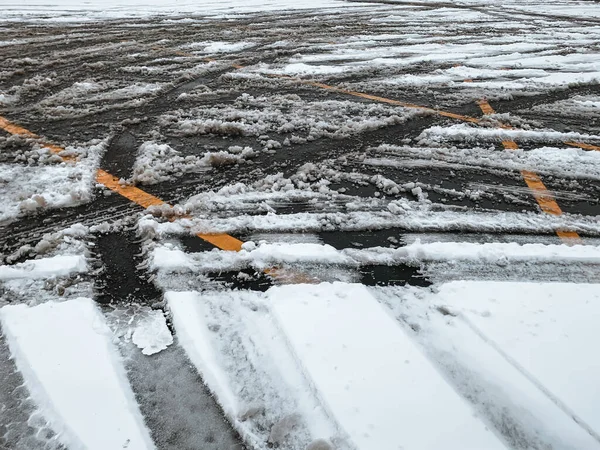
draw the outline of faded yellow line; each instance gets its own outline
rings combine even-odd
[[[96,175],[96,181],[112,191],[145,208],[152,206],[162,205],[166,204],[164,201],[134,186],[123,184],[121,184],[119,178],[101,169],[98,169]]]
[[[537,173],[527,170],[521,170],[520,172],[529,189],[543,212],[550,215],[559,216],[563,214],[560,207]],[[563,242],[571,245],[581,243],[581,238],[578,233],[572,231],[560,230],[556,230],[556,233]],[[487,100],[479,100],[478,104],[484,114],[494,114],[495,112]],[[506,150],[515,150],[519,148],[516,142],[509,140],[501,142]]]
[[[330,85],[323,83],[282,74],[262,74],[268,77],[285,79],[294,81],[298,83],[312,86],[378,102],[404,107],[410,109],[414,109],[440,116],[477,124],[481,123],[481,119],[470,116],[459,114],[415,104],[405,102],[388,98],[346,89]],[[600,146],[577,142],[563,142],[567,145],[588,150],[600,151]],[[199,57],[183,51],[169,49],[165,47],[152,47],[152,49],[157,51],[162,50],[181,56],[190,57]],[[485,100],[478,103],[485,115],[494,114],[495,112]],[[509,125],[498,123],[497,126],[503,129],[516,129]],[[235,63],[230,63],[230,66],[236,69],[243,69],[245,66]],[[218,60],[211,58],[202,58],[208,62],[215,62]],[[464,82],[468,83],[472,83],[473,79],[465,79]]]
[[[69,162],[75,161],[76,157],[69,155],[60,155],[65,149],[62,147],[43,141],[39,136],[32,132],[20,126],[9,121],[5,117],[0,116],[0,129],[2,129],[10,134],[38,140],[41,145],[49,150],[53,154],[60,156],[64,161]]]
[[[96,173],[96,181],[110,190],[120,195],[145,209],[154,206],[165,205],[172,208],[172,206],[155,196],[137,187],[121,183],[119,178],[99,168]],[[283,283],[310,284],[319,283],[318,279],[298,271],[275,267],[262,270],[266,275]],[[226,233],[197,233],[196,236],[222,250],[229,251],[240,251],[244,242]],[[19,135],[39,139],[39,136],[26,129],[15,124],[0,116],[0,128],[14,135]],[[65,149],[51,143],[43,145],[66,161],[70,161],[75,158],[59,155]],[[181,217],[174,217],[170,220],[175,220]]]
[[[586,150],[599,151],[600,151],[600,146],[593,145],[579,142],[565,142],[564,144],[574,147],[578,147]]]
[[[468,116],[445,111],[392,99],[350,90],[330,85],[323,83],[286,76],[276,76],[279,78],[285,78],[297,81],[299,83],[333,91],[378,102],[404,107],[408,109],[415,109],[441,116],[473,123],[480,123],[480,119]]]

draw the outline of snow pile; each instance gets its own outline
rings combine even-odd
[[[153,236],[186,233],[207,233],[276,232],[285,231],[289,232],[348,231],[377,230],[398,227],[411,232],[437,232],[466,231],[486,233],[524,233],[553,234],[558,229],[562,229],[595,235],[600,235],[600,224],[595,216],[584,216],[565,214],[558,216],[543,215],[533,212],[475,211],[466,212],[459,209],[434,207],[427,203],[412,202],[402,199],[394,200],[358,199],[339,205],[332,201],[331,204],[338,207],[334,210],[316,210],[312,212],[256,214],[261,212],[278,205],[264,200],[260,203],[240,202],[239,197],[236,202],[219,205],[228,214],[214,214],[203,209],[205,202],[196,205],[199,209],[191,211],[194,217],[187,219],[181,219],[176,222],[163,222],[149,216],[144,217],[139,223],[140,232]]]
[[[141,349],[143,354],[150,355],[157,353],[167,348],[173,342],[173,338],[167,326],[164,315],[161,311],[152,311],[143,317],[136,326],[131,337],[132,342]]]
[[[545,143],[551,142],[583,141],[587,142],[600,140],[600,136],[583,134],[572,132],[560,132],[549,130],[535,130],[497,129],[479,128],[464,124],[459,124],[447,127],[437,126],[431,127],[423,131],[417,139],[419,141],[423,143],[436,143],[442,141],[463,141],[472,142],[491,141],[496,142],[509,140],[513,140]]]
[[[142,143],[138,151],[138,156],[134,164],[132,180],[136,183],[147,184],[154,184],[169,180],[173,176],[179,177],[184,174],[203,171],[212,166],[216,166],[241,163],[256,155],[251,147],[230,146],[228,151],[206,152],[203,156],[189,155],[183,156],[167,144],[161,144],[151,141]]]
[[[11,219],[21,214],[25,214],[38,210],[59,207],[72,206],[89,201],[91,197],[92,186],[95,180],[95,168],[105,147],[105,142],[93,142],[86,146],[68,147],[63,154],[78,157],[76,164],[61,163],[58,156],[49,157],[45,163],[39,166],[36,160],[26,161],[31,165],[9,164],[0,164],[0,185],[4,193],[0,199],[0,221]]]
[[[574,264],[572,263],[600,264],[600,246],[576,245],[572,246],[558,245],[505,243],[492,243],[444,242],[422,243],[418,240],[404,247],[396,248],[375,247],[363,249],[348,248],[338,251],[333,246],[314,243],[271,243],[261,242],[257,245],[250,241],[243,244],[241,252],[224,251],[216,249],[206,252],[188,254],[170,244],[159,246],[152,251],[151,262],[151,269],[169,272],[194,271],[224,271],[252,267],[260,270],[282,264],[322,264],[351,266],[372,265],[393,265],[406,264],[417,265],[427,262],[469,262],[481,264],[493,264],[501,266],[516,262]]]
[[[91,299],[81,298],[61,303],[50,302],[31,308],[24,305],[6,306],[0,309],[0,321],[17,366],[25,380],[25,384],[43,416],[58,435],[58,440],[68,449],[153,449],[154,445],[144,424],[117,352],[111,343],[113,338],[100,312]]]
[[[81,273],[87,271],[87,265],[86,258],[81,255],[61,255],[57,256],[29,261],[11,266],[4,265],[0,265],[0,281],[26,278],[31,279],[49,278],[67,276],[74,273]]]
[[[417,113],[402,108],[385,105],[333,100],[321,101],[304,101],[296,94],[253,97],[247,93],[237,98],[233,105],[222,105],[175,111],[161,116],[159,124],[183,135],[198,135],[210,134],[234,136],[256,136],[263,141],[263,145],[268,148],[269,137],[261,138],[271,132],[288,135],[286,139],[277,145],[300,144],[323,137],[339,138],[404,122]]]
[[[181,48],[187,48],[195,50],[198,49],[205,53],[229,53],[238,52],[255,46],[256,44],[249,42],[232,42],[215,41],[211,42],[194,42],[186,45]]]
[[[116,81],[102,81],[88,80],[82,82],[78,82],[40,101],[37,107],[40,113],[62,118],[77,118],[112,110],[138,107],[144,104],[153,96],[165,88],[168,83],[142,83],[126,84]]]
[[[572,117],[581,117],[587,119],[600,117],[600,97],[592,95],[588,96],[577,95],[565,100],[560,100],[549,104],[535,105],[530,109],[533,111],[545,114],[560,114]]]
[[[376,156],[382,153],[382,157],[364,158],[361,162],[366,165],[403,168],[420,167],[441,167],[453,170],[457,170],[483,167],[492,169],[509,170],[532,170],[539,174],[550,174],[563,177],[572,177],[594,179],[600,179],[600,152],[588,151],[576,148],[543,147],[530,150],[521,149],[501,151],[494,147],[490,148],[477,147],[473,148],[416,147],[404,146],[397,146],[384,144],[375,149]]]

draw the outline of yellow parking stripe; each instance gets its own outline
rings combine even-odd
[[[578,147],[586,150],[599,151],[600,151],[600,146],[593,145],[579,142],[565,142],[565,144],[574,147]]]
[[[116,193],[145,208],[152,206],[161,205],[165,204],[165,202],[158,198],[136,187],[120,183],[120,179],[101,169],[98,169],[96,175],[96,181]]]
[[[136,204],[145,208],[162,205],[172,206],[159,198],[140,189],[134,186],[121,183],[119,178],[99,168],[96,173],[96,181],[112,191],[126,198]],[[266,275],[281,282],[288,284],[295,283],[295,284],[318,283],[319,280],[302,272],[288,269],[275,267],[262,270]],[[229,251],[240,251],[244,242],[232,236],[225,233],[197,233],[196,236],[222,250]],[[24,128],[17,125],[0,116],[0,128],[11,134],[24,136],[32,138],[39,139],[37,135]],[[63,148],[52,144],[43,144],[54,153],[58,154],[64,150]],[[70,161],[74,158],[59,155],[63,160]],[[175,217],[170,220],[175,220],[181,217]]]
[[[561,209],[551,193],[544,184],[539,175],[532,171],[526,170],[521,170],[520,172],[524,180],[541,209],[544,213],[552,215],[559,216],[563,214]],[[556,233],[565,243],[572,244],[581,243],[581,239],[578,233],[571,231],[561,230],[557,230]],[[478,102],[481,109],[484,114],[494,114],[495,112],[487,100],[483,99]],[[515,150],[519,148],[516,142],[509,140],[501,142],[506,150]]]

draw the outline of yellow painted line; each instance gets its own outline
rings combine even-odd
[[[600,146],[593,145],[579,142],[565,142],[565,144],[570,146],[577,147],[587,150],[598,151],[600,151]]]
[[[233,251],[239,252],[242,248],[244,242],[233,237],[227,234],[205,234],[199,233],[195,235],[208,242],[222,250]]]
[[[145,209],[154,206],[166,205],[172,207],[170,205],[159,198],[142,190],[137,187],[121,183],[119,178],[99,168],[96,173],[96,181],[110,190],[120,195]],[[269,268],[262,271],[268,276],[281,282],[289,284],[292,283],[301,284],[312,283],[310,284],[319,283],[318,279],[309,276],[301,272],[280,268]],[[225,233],[197,233],[196,236],[222,250],[229,251],[240,251],[244,242],[232,236]],[[17,125],[0,116],[0,128],[11,134],[24,136],[39,139],[37,135],[24,128]],[[53,144],[43,144],[54,153],[58,154],[64,150],[63,148]],[[69,160],[72,158],[59,155],[64,160]],[[170,220],[175,220],[181,217],[174,217]]]
[[[539,176],[535,172],[524,170],[522,170],[521,173],[527,185],[536,199],[542,211],[548,214],[557,216],[562,215],[562,211],[550,192],[546,187]]]
[[[294,80],[300,83],[349,95],[374,101],[404,107],[410,109],[416,109],[433,114],[441,116],[460,120],[472,123],[480,123],[480,119],[472,117],[432,108],[383,97],[345,89],[339,87],[333,86],[318,82],[300,79],[293,77],[281,76],[278,78],[286,78]]]
[[[0,116],[0,128],[11,134],[16,135],[20,135],[26,137],[37,139],[40,137],[24,128],[10,122],[4,118]]]
[[[152,206],[163,205],[164,201],[134,186],[123,184],[121,184],[119,178],[101,169],[98,169],[96,175],[96,181],[112,191],[145,208]]]
[[[39,140],[41,145],[49,150],[53,154],[59,155],[64,161],[69,162],[75,161],[76,157],[68,155],[60,155],[60,153],[64,151],[64,148],[47,142],[41,141],[41,137],[34,133],[18,125],[11,122],[4,118],[5,117],[0,116],[0,129],[2,129],[10,134],[22,136],[28,138]]]
[[[502,141],[502,143],[505,149],[515,150],[519,148],[516,142],[508,140],[509,141]]]
[[[490,115],[495,113],[495,112],[488,102],[487,100],[483,99],[478,102],[479,107],[485,115]]]
[[[527,170],[521,170],[520,172],[529,189],[543,212],[550,215],[559,216],[563,214],[560,207],[537,173]],[[578,233],[572,231],[560,230],[556,230],[556,234],[567,244],[574,244],[581,243],[581,238]],[[484,114],[494,114],[495,112],[486,99],[478,101],[478,103],[481,109]],[[516,142],[509,140],[501,142],[506,150],[515,150],[519,148]]]

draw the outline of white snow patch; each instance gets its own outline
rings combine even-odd
[[[422,243],[418,240],[406,246],[398,248],[375,247],[362,249],[348,248],[339,251],[330,245],[313,243],[273,243],[259,242],[258,246],[252,242],[246,242],[240,252],[223,251],[216,249],[209,252],[193,253],[186,253],[169,245],[159,246],[154,249],[152,255],[152,268],[169,272],[196,270],[209,271],[232,270],[248,266],[261,269],[282,264],[300,264],[304,263],[321,264],[336,264],[354,266],[380,264],[393,265],[407,263],[464,261],[489,264],[505,265],[512,262],[553,263],[569,264],[574,263],[600,264],[600,246],[586,245],[572,245],[501,243],[444,242]]]
[[[112,343],[113,336],[92,299],[80,298],[62,303],[50,302],[34,307],[28,307],[24,305],[6,306],[0,309],[0,321],[18,368],[23,375],[27,387],[43,415],[57,434],[61,443],[70,449],[104,450],[109,449],[153,449],[154,445],[144,424],[118,354]]]
[[[86,258],[82,255],[60,255],[47,258],[32,260],[14,265],[0,265],[0,281],[15,279],[39,279],[55,277],[67,276],[73,273],[82,273],[87,271],[87,265]]]
[[[477,128],[464,124],[460,124],[447,127],[437,126],[431,127],[423,131],[417,139],[426,139],[437,140],[441,139],[475,141],[486,140],[484,141],[525,140],[539,142],[555,142],[578,141],[600,140],[600,136],[584,134],[572,132],[560,132],[549,130],[533,130]]]
[[[151,355],[159,352],[167,348],[173,341],[172,335],[167,326],[164,314],[160,311],[152,311],[142,318],[135,328],[132,335],[132,342],[140,348],[145,355]]]
[[[597,406],[600,401],[600,394],[596,388],[600,373],[600,360],[597,356],[596,345],[598,338],[597,322],[600,318],[600,284],[479,282],[473,281],[455,281],[441,286],[438,293],[431,297],[436,304],[446,306],[463,320],[493,348],[499,352],[518,370],[549,396],[567,415],[573,417],[586,429],[600,437],[600,412]]]
[[[505,448],[495,435],[478,419],[474,411],[448,384],[412,341],[363,285],[331,284],[274,287],[268,291],[273,311],[301,365],[319,393],[320,397],[359,449],[396,450],[400,448],[429,449],[449,448],[472,449],[501,449]],[[435,424],[435,432],[431,432],[431,424]]]

